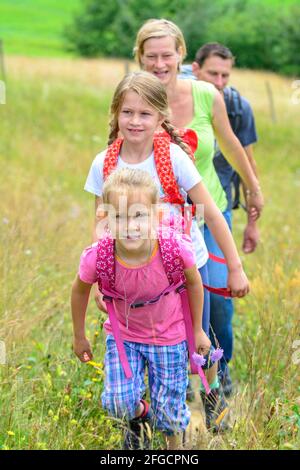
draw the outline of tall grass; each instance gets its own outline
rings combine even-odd
[[[81,251],[91,241],[93,201],[82,189],[92,158],[106,146],[108,109],[112,88],[124,72],[120,62],[34,60],[9,58],[8,66],[7,104],[0,107],[1,119],[0,162],[1,178],[0,223],[1,250],[0,255],[1,280],[0,289],[0,339],[7,343],[7,364],[0,366],[0,449],[103,449],[122,448],[121,434],[115,422],[107,418],[101,408],[100,399],[103,383],[103,357],[104,347],[101,315],[91,300],[86,327],[94,349],[95,365],[81,365],[72,352],[72,333],[69,304],[70,288],[76,272]],[[260,222],[261,242],[255,254],[242,257],[252,285],[251,295],[237,302],[234,321],[235,333],[235,351],[232,369],[238,392],[232,403],[233,415],[233,430],[216,443],[212,437],[209,446],[227,449],[294,449],[300,446],[300,400],[299,365],[293,359],[293,342],[299,338],[299,289],[300,285],[299,252],[299,205],[300,171],[298,155],[300,106],[291,105],[292,83],[275,75],[243,71],[234,74],[233,81],[254,103],[260,139],[255,152],[266,200],[266,207]],[[270,81],[274,94],[278,121],[275,125],[270,120],[265,88],[265,79]],[[239,210],[234,216],[235,235],[240,246],[246,216]],[[160,440],[154,441],[154,447],[160,447]]]

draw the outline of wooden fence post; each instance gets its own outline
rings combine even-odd
[[[270,83],[267,80],[265,83],[269,102],[271,117],[273,123],[276,123],[277,121],[276,113],[274,103],[273,94]]]
[[[0,65],[1,75],[3,80],[6,81],[6,77],[4,61],[4,52],[3,41],[4,40],[0,39]]]
[[[126,60],[124,64],[125,75],[127,75],[130,71],[130,66],[129,61]]]
[[[6,102],[6,76],[4,64],[4,55],[3,42],[0,38],[0,104],[5,104]],[[2,81],[1,79],[2,77]]]

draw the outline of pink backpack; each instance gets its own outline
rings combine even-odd
[[[209,386],[203,371],[195,359],[196,352],[192,322],[187,293],[184,283],[185,279],[182,260],[180,254],[180,250],[177,238],[178,234],[171,222],[171,226],[167,224],[161,224],[158,230],[158,241],[163,263],[170,285],[158,296],[154,299],[144,302],[140,302],[131,305],[131,308],[141,308],[146,305],[157,302],[162,297],[175,290],[180,295],[183,309],[183,313],[186,331],[191,369],[192,374],[199,374],[207,393],[209,393]],[[113,303],[113,299],[125,300],[119,293],[115,291],[115,243],[109,232],[98,242],[96,270],[99,289],[104,296],[103,299],[105,301],[113,334],[117,347],[121,363],[127,378],[132,378],[132,372],[129,365],[120,331]]]

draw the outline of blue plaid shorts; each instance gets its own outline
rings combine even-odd
[[[107,410],[109,414],[117,418],[129,420],[135,418],[135,412],[145,389],[144,379],[146,366],[148,370],[148,376],[151,404],[151,408],[154,415],[154,429],[161,431],[168,435],[172,435],[185,430],[190,420],[190,412],[186,402],[186,391],[188,383],[188,352],[186,340],[174,346],[164,346],[150,345],[133,342],[123,341],[133,376],[130,380],[126,378],[119,358],[115,341],[112,335],[108,335],[106,339],[105,370],[105,387],[101,397],[103,408]]]

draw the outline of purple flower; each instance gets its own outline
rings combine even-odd
[[[223,356],[224,351],[222,350],[224,349],[218,348],[211,354],[211,360],[212,362],[216,362],[220,360]]]
[[[192,356],[195,363],[198,367],[202,367],[206,364],[206,360],[204,359],[203,355],[200,355],[195,352],[194,352]]]

